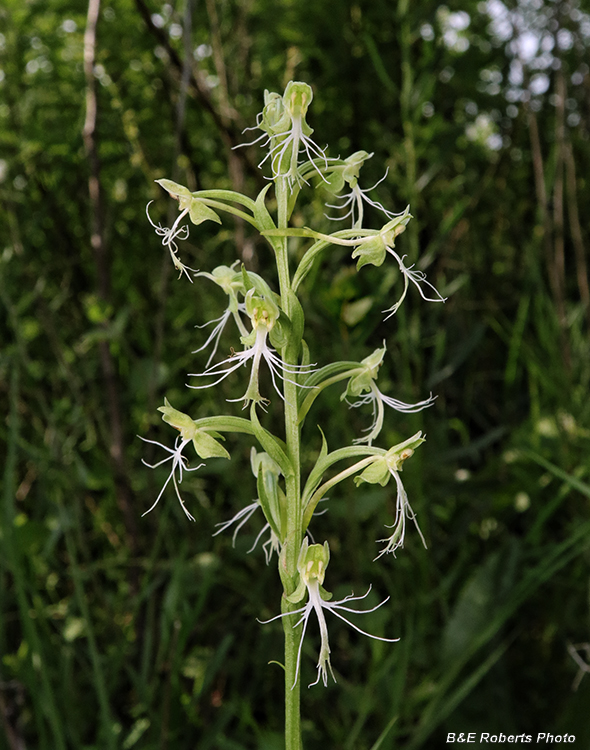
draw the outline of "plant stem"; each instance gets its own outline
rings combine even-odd
[[[298,421],[296,384],[285,377],[284,386],[285,408],[285,433],[288,456],[294,469],[293,475],[286,478],[287,520],[287,529],[279,564],[283,566],[281,577],[288,596],[295,590],[297,574],[297,564],[301,542],[302,515],[300,483],[300,433]],[[297,674],[297,659],[302,627],[294,628],[295,616],[283,618],[285,640],[285,750],[301,750],[300,707],[300,678]],[[283,237],[276,249],[276,255],[282,306],[288,316],[292,315],[292,295],[288,261],[287,237]],[[287,209],[289,190],[286,178],[280,177],[275,182],[278,208],[278,228],[287,228]],[[297,365],[299,343],[297,347],[288,345],[283,352],[283,358],[286,364]],[[287,612],[298,608],[282,597],[282,611]]]

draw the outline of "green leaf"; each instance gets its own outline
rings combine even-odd
[[[260,231],[276,229],[276,226],[266,206],[265,199],[268,191],[272,183],[269,183],[259,194],[255,202],[254,212],[254,216]]]
[[[251,422],[254,434],[262,447],[279,466],[284,476],[289,477],[295,473],[292,465],[285,452],[284,443],[261,426],[256,411],[256,404],[252,403],[250,412],[251,416]]]
[[[279,317],[275,325],[270,331],[269,336],[272,346],[279,350],[280,350],[288,344],[293,341],[293,327],[291,321],[284,311],[280,309]]]
[[[301,305],[297,296],[289,289],[287,293],[289,310],[290,310],[291,316],[290,320],[292,324],[292,344],[296,349],[299,352],[301,340],[303,335],[305,324],[305,318],[302,306]]]
[[[242,280],[243,278],[244,296],[245,296],[247,292],[254,288],[254,284],[247,271],[244,264],[242,262],[241,266]]]
[[[284,514],[282,510],[284,506],[284,494],[279,486],[280,466],[266,453],[260,453],[255,456],[257,479],[258,498],[265,516],[273,531],[280,540],[284,539]]]

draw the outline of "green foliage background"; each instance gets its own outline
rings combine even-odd
[[[0,12],[0,388],[4,416],[0,428],[5,461],[0,517],[0,748],[267,749],[281,748],[282,678],[280,624],[258,624],[279,611],[280,581],[259,550],[246,554],[259,530],[253,521],[236,540],[212,532],[255,496],[247,440],[228,441],[232,462],[213,461],[183,482],[183,493],[198,523],[189,525],[171,492],[144,518],[167,473],[144,468],[160,455],[136,436],[172,443],[155,409],[164,399],[197,417],[212,414],[243,385],[233,381],[198,397],[184,388],[187,373],[203,366],[200,325],[220,314],[223,299],[205,280],[178,282],[144,212],[169,225],[173,210],[152,180],[166,176],[194,188],[228,187],[255,196],[264,184],[256,148],[231,151],[261,109],[264,88],[280,91],[291,77],[311,83],[316,94],[309,118],[318,143],[343,156],[361,148],[375,154],[363,171],[366,186],[389,174],[374,194],[392,211],[410,205],[415,218],[397,245],[449,299],[445,305],[426,305],[414,293],[393,321],[382,322],[400,281],[390,268],[356,270],[347,253],[335,249],[305,288],[312,360],[360,359],[387,340],[389,392],[406,401],[437,394],[435,406],[419,416],[388,413],[383,446],[423,429],[429,438],[403,470],[405,484],[430,548],[426,551],[410,528],[403,554],[372,563],[394,504],[390,488],[357,490],[346,484],[314,525],[315,541],[330,540],[329,586],[337,596],[374,586],[369,603],[390,594],[392,603],[361,623],[371,632],[402,636],[398,645],[369,641],[332,622],[333,663],[339,684],[303,692],[305,749],[443,748],[447,732],[574,733],[579,747],[589,747],[590,677],[571,689],[578,670],[566,647],[589,640],[588,536],[590,405],[588,230],[582,211],[589,203],[590,19],[576,0],[512,4],[472,2],[449,3],[372,0],[212,0],[163,4],[155,0],[103,0],[98,21],[95,68],[104,257],[92,251],[88,160],[82,136],[86,112],[83,58],[87,5],[81,0],[5,0]],[[223,228],[199,226],[180,250],[184,262],[205,271],[238,257],[261,274],[271,267],[266,247],[244,227],[225,219]],[[345,409],[337,389],[322,399],[315,416],[333,448],[345,444],[369,424],[370,415]],[[327,228],[321,197],[312,190],[293,222]],[[530,59],[516,41],[526,32],[553,40]],[[317,645],[313,629],[304,647],[303,678],[311,677]],[[319,432],[307,434],[310,465],[320,447]],[[517,57],[528,59],[519,83]]]

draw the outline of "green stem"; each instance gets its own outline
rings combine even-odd
[[[375,460],[375,454],[373,453],[368,457],[348,468],[326,482],[317,489],[306,504],[304,520],[305,528],[309,525],[316,507],[319,502],[329,489],[345,479],[359,472]]]
[[[255,219],[250,215],[226,203],[211,199],[205,198],[201,202],[204,204],[215,210],[225,211],[242,219],[249,223],[256,228],[260,229]]]
[[[291,379],[285,378],[284,385],[285,409],[285,431],[287,454],[294,470],[291,476],[285,478],[287,509],[287,527],[279,564],[282,566],[281,575],[286,594],[290,595],[295,590],[297,577],[297,566],[302,534],[302,514],[300,484],[300,432],[298,424],[297,387]],[[285,750],[302,750],[300,718],[300,678],[297,674],[297,659],[302,627],[294,628],[296,616],[283,618],[285,640]],[[286,314],[291,318],[293,301],[289,271],[287,237],[281,237],[275,248],[282,306]],[[275,181],[278,212],[278,229],[287,228],[289,188],[285,178],[280,177]],[[297,365],[299,341],[296,345],[288,345],[283,352],[283,358],[286,364]],[[282,612],[286,613],[298,608],[282,597]]]

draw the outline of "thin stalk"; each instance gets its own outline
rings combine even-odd
[[[571,141],[568,139],[565,150],[566,170],[566,182],[568,194],[568,205],[572,242],[574,247],[576,263],[576,272],[580,297],[585,309],[589,328],[590,331],[590,287],[588,279],[588,269],[578,209],[577,194],[576,170]]]
[[[280,574],[288,595],[296,589],[297,563],[301,542],[302,515],[300,485],[300,435],[297,404],[298,398],[296,383],[286,378],[284,382],[285,412],[285,430],[287,453],[294,470],[293,475],[286,478],[287,526],[280,563],[284,567]],[[302,627],[293,628],[295,617],[284,617],[283,621],[285,638],[285,750],[302,750],[300,718],[300,679],[297,675],[297,658]],[[292,315],[292,294],[288,262],[287,237],[282,237],[276,246],[276,257],[282,303],[283,308],[288,316]],[[287,228],[289,189],[286,178],[279,177],[275,182],[278,208],[278,229]],[[295,346],[287,346],[283,352],[285,364],[296,365],[298,352]],[[282,613],[298,608],[282,597]]]
[[[417,168],[417,161],[414,129],[415,113],[412,99],[415,88],[412,61],[412,37],[409,0],[398,0],[399,41],[401,54],[401,71],[402,83],[400,97],[400,106],[404,138],[405,168],[405,189],[407,198],[415,217],[418,213]],[[399,339],[399,344],[404,356],[400,363],[400,370],[403,374],[403,381],[409,387],[413,381],[412,366],[417,359],[413,356],[413,347],[409,335],[409,322],[407,310],[402,306],[397,313],[400,320],[399,330],[404,333]],[[419,256],[418,220],[416,219],[408,225],[405,235],[409,248],[408,256],[415,263]],[[420,319],[415,315],[412,324],[415,340],[420,340]]]

